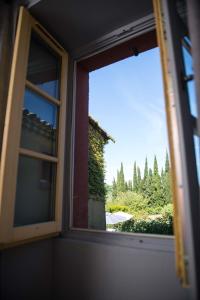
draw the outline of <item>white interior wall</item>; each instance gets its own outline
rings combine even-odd
[[[173,241],[169,240],[166,249],[159,250],[153,247],[154,239],[152,239],[152,249],[148,250],[142,247],[138,248],[103,244],[69,239],[64,238],[56,240],[54,246],[55,268],[54,272],[56,289],[55,294],[55,299],[90,300],[162,300],[184,300],[189,299],[188,294],[188,290],[181,288],[180,284],[175,272],[175,259],[173,247]]]

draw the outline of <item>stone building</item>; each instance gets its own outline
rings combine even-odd
[[[105,230],[106,229],[105,210],[105,185],[104,181],[105,173],[104,150],[105,145],[107,144],[109,140],[113,140],[99,125],[90,115],[89,118],[89,152],[88,169],[88,173],[89,179],[88,177],[89,189],[89,199],[88,216],[89,228]]]

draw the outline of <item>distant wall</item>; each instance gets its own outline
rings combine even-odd
[[[32,243],[26,245],[8,249],[0,252],[0,274],[1,278],[0,293],[0,299],[5,300],[53,300],[53,240],[45,240],[41,241]]]
[[[174,252],[169,250],[163,251],[140,249],[116,246],[73,240],[61,239],[57,239],[55,245],[55,283],[56,287],[55,296],[55,300],[64,300],[68,299],[75,300],[166,300],[184,300],[188,299],[188,291],[181,288],[175,272]],[[169,239],[169,243],[173,249],[173,243]],[[152,246],[154,241],[152,238]]]
[[[91,198],[89,198],[88,209],[88,227],[92,229],[98,229],[105,230],[106,228],[105,208],[105,202],[103,201],[95,200],[95,197]]]

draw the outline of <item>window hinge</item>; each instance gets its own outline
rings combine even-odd
[[[190,75],[186,75],[185,74],[184,79],[185,82],[192,81],[194,79],[194,75],[192,74],[188,74]]]

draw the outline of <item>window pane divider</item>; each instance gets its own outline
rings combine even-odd
[[[46,41],[46,42],[56,53],[62,57],[63,55],[63,51],[65,51],[65,50],[46,30],[41,24],[32,17],[30,15],[30,20],[32,20],[31,25],[32,25],[32,29],[40,36],[42,40]]]
[[[50,102],[58,106],[60,106],[61,102],[60,104],[60,101],[55,98],[51,96],[47,93],[39,88],[35,85],[30,82],[31,81],[26,80],[26,87],[30,89],[34,92],[38,94],[49,101]]]
[[[19,153],[26,156],[32,157],[38,159],[44,160],[56,163],[58,163],[58,159],[59,158],[55,157],[41,153],[40,153],[30,150],[22,148],[19,148]]]

